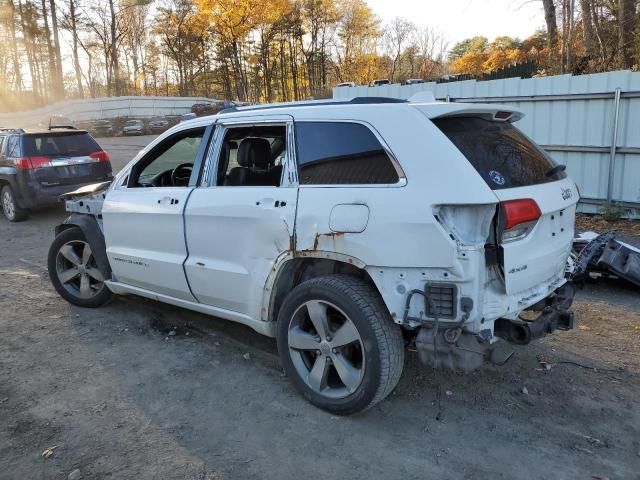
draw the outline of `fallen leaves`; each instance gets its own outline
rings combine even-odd
[[[50,458],[54,453],[54,450],[58,448],[59,446],[55,445],[57,446],[47,447],[41,454],[41,456],[46,459]]]

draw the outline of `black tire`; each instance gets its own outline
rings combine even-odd
[[[309,402],[320,408],[339,415],[355,414],[369,409],[387,397],[396,386],[401,376],[404,360],[404,342],[401,327],[393,322],[379,294],[368,284],[359,278],[346,275],[328,275],[305,281],[290,292],[285,299],[279,311],[277,322],[277,339],[278,349],[285,372],[295,386]],[[328,381],[322,381],[320,389],[314,389],[309,384],[310,372],[306,380],[300,370],[300,359],[314,363],[312,369],[324,353],[320,350],[308,361],[299,352],[310,353],[314,350],[297,350],[290,346],[290,335],[298,326],[291,326],[298,322],[299,313],[309,302],[326,304],[324,317],[328,317],[328,308],[336,307],[354,325],[361,341],[351,345],[364,349],[361,359],[362,372],[359,385],[341,398],[331,398],[322,392],[322,384],[327,385]],[[342,376],[336,367],[334,377],[339,381]],[[334,356],[326,361],[331,365],[336,360]],[[329,378],[332,372],[323,374],[324,379]],[[309,309],[307,318],[313,323]],[[337,334],[336,329],[326,340]],[[335,355],[337,349],[331,349]]]
[[[74,269],[74,264],[66,258],[70,255],[75,255],[78,260],[83,261],[83,251],[79,249],[89,245],[81,229],[74,227],[65,230],[57,235],[50,247],[48,255],[48,267],[50,279],[57,292],[70,303],[84,308],[96,308],[102,306],[112,298],[113,294],[104,283],[104,277],[98,268],[93,255],[89,253],[86,260],[78,268],[78,272],[74,278],[65,281],[61,276],[65,273]],[[72,253],[63,254],[63,247],[66,253],[70,247]],[[87,291],[85,282],[89,282]],[[95,277],[102,277],[101,281]]]
[[[0,203],[2,206],[3,212],[6,218],[11,222],[17,222],[22,221],[28,218],[28,210],[19,206],[12,188],[8,185],[6,185],[0,189]]]

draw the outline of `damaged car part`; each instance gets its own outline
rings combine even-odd
[[[536,339],[544,337],[547,334],[553,333],[556,329],[563,330],[569,330],[575,328],[575,318],[574,314],[570,309],[575,293],[575,286],[571,283],[565,283],[562,287],[558,288],[555,293],[549,300],[546,306],[543,308],[540,316],[534,320],[527,320],[521,317],[514,319],[508,319],[502,318],[495,321],[494,328],[494,333],[498,336],[511,343],[525,345]]]
[[[585,232],[577,237],[573,242],[574,252],[574,269],[572,273],[572,279],[579,280],[590,274],[613,275],[640,286],[640,237],[614,232],[608,232],[598,235],[591,232]]]

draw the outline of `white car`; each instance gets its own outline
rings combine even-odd
[[[283,366],[296,387],[312,404],[339,414],[359,413],[385,398],[395,388],[402,371],[406,346],[415,346],[424,363],[444,368],[470,370],[488,361],[502,365],[511,355],[510,343],[526,343],[556,329],[573,329],[574,318],[570,308],[574,290],[565,278],[565,265],[571,250],[578,193],[574,182],[536,145],[511,124],[523,115],[510,108],[487,105],[372,98],[347,99],[232,108],[219,114],[181,123],[157,138],[118,174],[113,182],[67,195],[66,209],[73,214],[58,228],[49,255],[49,270],[54,287],[68,302],[85,307],[99,307],[115,294],[135,294],[247,325],[276,339]]]

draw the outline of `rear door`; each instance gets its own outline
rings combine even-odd
[[[501,248],[506,292],[512,295],[562,278],[574,235],[575,210],[579,195],[574,182],[566,176],[563,165],[558,165],[540,148],[510,123],[478,117],[445,117],[432,120],[464,155],[493,191],[501,205],[498,216],[497,235]],[[509,214],[521,217],[521,222],[511,226],[504,223]],[[514,210],[506,211],[510,205]]]
[[[288,254],[293,246],[297,194],[292,137],[292,117],[284,115],[270,115],[267,122],[263,117],[236,118],[217,123],[215,146],[208,160],[208,174],[204,185],[193,192],[185,210],[186,233],[189,256],[185,264],[185,270],[194,295],[202,303],[257,319],[267,315],[261,309],[266,280],[277,260]]]

